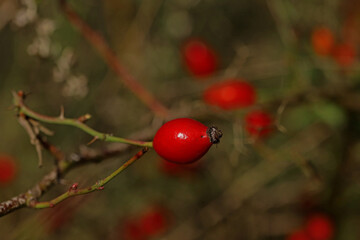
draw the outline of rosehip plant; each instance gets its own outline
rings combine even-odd
[[[170,121],[164,124],[156,133],[153,140],[153,145],[154,149],[160,156],[166,160],[177,163],[191,163],[201,158],[209,149],[213,144],[217,144],[222,136],[222,132],[214,126],[208,127],[201,123],[195,120],[187,118],[178,118]]]
[[[42,180],[41,184],[38,188],[46,188],[57,180],[57,174],[63,173],[78,162],[65,162],[65,155],[59,149],[48,142],[40,134],[41,131],[45,134],[52,134],[52,132],[39,123],[44,122],[52,124],[69,125],[80,129],[94,137],[91,143],[99,139],[104,141],[117,142],[144,147],[140,151],[109,175],[87,188],[78,189],[78,183],[72,184],[68,191],[49,201],[40,202],[36,199],[39,193],[35,193],[31,190],[25,194],[20,195],[12,200],[13,204],[6,202],[0,203],[0,214],[4,215],[13,210],[23,206],[28,206],[34,208],[47,208],[52,207],[68,198],[78,195],[86,194],[94,191],[103,190],[105,185],[148,151],[150,147],[154,147],[155,151],[166,160],[178,163],[189,163],[200,159],[209,149],[213,144],[217,144],[222,136],[222,132],[214,126],[208,127],[195,120],[187,118],[181,118],[170,121],[164,124],[156,133],[153,142],[140,141],[123,138],[99,132],[86,125],[84,122],[90,119],[89,113],[74,119],[64,117],[64,113],[62,111],[59,117],[52,117],[43,115],[36,112],[27,107],[24,103],[26,95],[23,91],[13,92],[14,102],[15,107],[18,113],[18,119],[21,125],[26,129],[31,139],[32,144],[34,144],[39,158],[39,164],[42,164],[42,148],[47,149],[56,159],[58,163],[58,168],[51,173],[52,179],[49,180],[47,176]],[[2,178],[7,180],[9,175],[9,170]],[[105,151],[104,155],[112,155],[111,151],[109,152]],[[98,159],[97,154],[89,159]],[[2,169],[11,169],[8,164]],[[88,156],[83,157],[88,159]]]
[[[325,208],[336,214],[339,226],[349,228],[348,220],[354,216],[352,196],[356,193],[357,174],[352,174],[357,165],[359,105],[359,83],[357,53],[358,38],[350,40],[341,34],[341,22],[350,15],[359,23],[360,1],[270,1],[157,1],[109,1],[86,4],[68,0],[48,1],[21,0],[0,2],[0,23],[3,63],[0,67],[0,87],[13,89],[20,85],[35,95],[35,111],[24,105],[29,95],[23,92],[14,93],[14,117],[30,138],[17,131],[9,131],[16,126],[2,114],[0,126],[6,126],[1,147],[21,150],[25,171],[22,181],[1,190],[0,217],[22,208],[42,209],[49,208],[57,209],[79,195],[105,189],[105,193],[93,194],[90,205],[80,201],[83,208],[79,216],[71,211],[59,216],[51,215],[55,221],[42,221],[52,229],[70,227],[81,237],[93,236],[114,239],[105,232],[115,219],[122,218],[124,208],[133,209],[154,200],[167,201],[181,222],[170,231],[166,239],[279,239],[287,234],[288,219],[294,219],[296,195],[304,190],[323,203]],[[152,212],[139,216],[127,226],[123,239],[155,239],[169,224],[161,213]],[[24,234],[27,227],[36,225],[25,219],[30,215],[26,213],[0,219],[0,239],[42,239]],[[309,221],[289,236],[289,240],[302,240],[332,236],[327,229]],[[183,176],[198,171],[196,164],[204,163],[204,170],[192,184],[172,179],[159,173],[152,163],[161,158],[163,170],[172,175]],[[270,141],[260,141],[274,132],[275,111],[283,119],[288,130]],[[148,151],[153,151],[152,159],[146,159],[107,188],[107,184]],[[14,180],[12,172],[0,164],[0,188]],[[222,140],[216,159],[208,159],[211,146]],[[81,217],[89,213],[93,219],[102,219],[89,229],[89,221]],[[89,114],[76,115],[85,109],[92,111],[98,120],[92,121]],[[312,23],[326,23],[330,27],[316,27],[311,36]],[[40,165],[45,167],[37,172],[34,159],[37,153]],[[183,73],[187,73],[201,84],[183,79]],[[209,119],[224,130],[226,140],[219,129],[208,124]],[[344,10],[338,22],[335,15],[344,9],[352,10],[349,15]],[[73,218],[75,223],[84,222],[75,226],[64,224]],[[32,152],[22,145],[30,143],[34,145]],[[117,137],[118,133],[130,135],[132,139]],[[81,16],[86,17],[97,30],[93,29]],[[93,185],[83,186],[94,176]],[[11,105],[3,95],[3,105]],[[354,32],[358,35],[359,24],[355,24]],[[61,234],[58,238],[69,239],[69,235]],[[19,224],[14,225],[14,220],[26,220]],[[110,158],[112,162],[108,164],[101,162]],[[55,125],[56,133],[48,130]],[[64,103],[65,108],[54,109]],[[17,24],[27,24],[24,29]],[[108,40],[116,49],[109,47]],[[338,206],[348,211],[339,211]]]

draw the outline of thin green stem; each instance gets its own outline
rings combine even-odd
[[[77,189],[77,185],[73,185],[68,191],[57,197],[49,201],[31,203],[29,207],[40,209],[43,208],[47,208],[52,207],[68,198],[80,195],[91,193],[91,192],[105,189],[102,187],[114,178],[120,173],[137,160],[145,154],[149,149],[146,147],[140,151],[130,159],[128,160],[120,167],[104,179],[98,181],[90,187],[81,189]]]
[[[94,137],[94,140],[98,140],[97,139],[110,142],[117,142],[129,144],[144,147],[152,147],[152,142],[141,141],[135,140],[131,140],[119,137],[113,136],[110,134],[102,133],[93,129],[84,123],[84,121],[89,120],[91,116],[87,114],[76,119],[68,118],[64,118],[63,113],[58,117],[54,117],[43,115],[33,111],[24,104],[23,99],[23,94],[13,92],[14,104],[18,109],[19,114],[23,114],[26,116],[42,122],[53,124],[66,125],[72,126],[80,129]]]

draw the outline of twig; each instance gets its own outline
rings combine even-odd
[[[49,201],[40,202],[32,203],[29,206],[29,207],[41,209],[42,208],[46,208],[53,207],[57,204],[71,197],[72,197],[89,193],[99,190],[103,190],[104,188],[103,186],[113,179],[115,177],[142,156],[148,151],[148,148],[144,148],[135,155],[130,159],[127,161],[120,167],[108,176],[102,180],[98,181],[90,187],[81,189],[77,189],[77,184],[73,184],[71,188],[68,191],[61,195]]]
[[[282,1],[278,1],[268,0],[266,2],[268,6],[270,13],[273,17],[275,21],[280,37],[284,44],[289,47],[294,45],[296,38],[294,32],[290,26],[291,26],[291,24],[288,11],[285,5]]]
[[[162,104],[148,91],[144,87],[124,68],[115,54],[109,46],[101,35],[95,31],[84,21],[81,18],[74,10],[70,8],[66,1],[67,0],[59,0],[60,5],[61,9],[64,13],[68,19],[71,24],[79,30],[84,37],[98,52],[108,65],[123,82],[127,88],[128,88],[144,103],[156,114],[162,117],[168,117],[168,109]]]
[[[67,118],[63,117],[52,117],[40,114],[33,111],[26,106],[23,101],[23,95],[13,92],[14,105],[16,106],[18,111],[20,115],[22,114],[30,118],[32,118],[42,122],[54,124],[74,126],[82,130],[90,135],[95,137],[98,139],[109,142],[117,142],[129,144],[144,147],[152,147],[152,142],[148,142],[132,140],[127,139],[113,136],[112,135],[99,132],[91,128],[83,122],[91,117],[87,114],[76,119]]]
[[[49,173],[43,177],[43,179],[32,188],[30,189],[25,193],[19,194],[18,196],[14,197],[11,199],[0,203],[0,217],[5,215],[15,210],[26,206],[32,202],[36,201],[36,199],[42,195],[51,186],[55,183],[57,179],[58,171],[56,168]],[[60,171],[64,171],[70,167],[70,163],[66,164],[62,164],[60,168]]]
[[[130,147],[129,145],[121,145],[117,148],[113,148],[110,150],[105,149],[104,151],[100,152],[96,152],[89,154],[86,152],[82,153],[78,158],[77,161],[61,161],[58,166],[58,168],[55,168],[42,178],[43,179],[25,193],[22,193],[6,201],[0,203],[0,217],[6,215],[11,212],[20,208],[28,206],[29,207],[34,205],[37,203],[37,199],[41,196],[53,185],[57,182],[58,176],[59,174],[63,174],[73,167],[79,166],[82,164],[88,163],[113,156],[122,152]]]
[[[38,166],[41,167],[43,162],[42,151],[41,145],[39,139],[37,138],[37,134],[32,126],[29,122],[25,117],[25,115],[21,114],[19,114],[18,119],[19,124],[23,127],[28,134],[30,138],[30,142],[34,145],[38,156]]]
[[[45,148],[55,159],[57,163],[59,163],[65,160],[65,155],[62,151],[52,144],[50,143],[43,137],[38,136],[38,138],[43,148]]]

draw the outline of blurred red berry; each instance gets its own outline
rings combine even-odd
[[[16,174],[17,168],[15,161],[15,160],[12,156],[6,155],[0,155],[0,184],[6,184],[14,180]]]
[[[145,212],[145,213],[139,220],[139,225],[141,230],[146,236],[150,237],[157,236],[163,233],[168,229],[169,225],[169,220],[167,214],[167,212],[163,209],[159,207],[155,207]]]
[[[214,73],[217,67],[217,57],[214,51],[206,43],[201,40],[191,40],[186,42],[183,48],[182,53],[184,62],[186,67],[190,73],[197,77],[203,78],[209,76]]]
[[[295,231],[291,233],[287,236],[286,240],[312,240],[307,234],[305,230],[304,229],[300,229],[300,230]]]
[[[138,221],[137,221],[133,219],[129,219],[128,221],[127,219],[123,225],[120,236],[122,240],[146,240],[147,238],[146,234],[144,232],[141,228],[141,226]]]
[[[335,42],[333,34],[331,30],[325,27],[318,27],[313,30],[311,38],[313,48],[315,52],[319,55],[330,55],[333,48]]]
[[[245,120],[245,127],[247,131],[250,136],[263,137],[268,135],[273,129],[273,119],[271,115],[266,112],[260,110],[257,110],[250,112],[246,115]]]
[[[305,224],[305,230],[312,240],[328,240],[332,239],[334,230],[334,227],[332,222],[328,216],[324,214],[319,213],[317,214],[311,215],[307,220]]]
[[[159,206],[154,206],[149,209],[141,215],[135,218],[130,218],[124,221],[120,230],[120,236],[119,234],[120,239],[125,240],[143,240],[152,239],[162,234],[167,231],[170,225],[170,220],[169,215],[167,210]]]
[[[354,48],[349,44],[343,43],[335,46],[335,47],[333,50],[333,56],[336,61],[340,66],[345,67],[352,65],[355,61],[356,57],[356,52]]]
[[[203,98],[206,103],[210,105],[217,106],[223,109],[228,110],[247,107],[254,104],[256,99],[256,93],[254,87],[250,84],[244,81],[233,79],[214,84],[205,90]]]

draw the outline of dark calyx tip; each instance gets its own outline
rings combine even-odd
[[[214,144],[216,144],[220,142],[220,139],[223,135],[222,131],[217,128],[218,127],[212,126],[207,129],[207,134],[210,139],[210,142]]]

